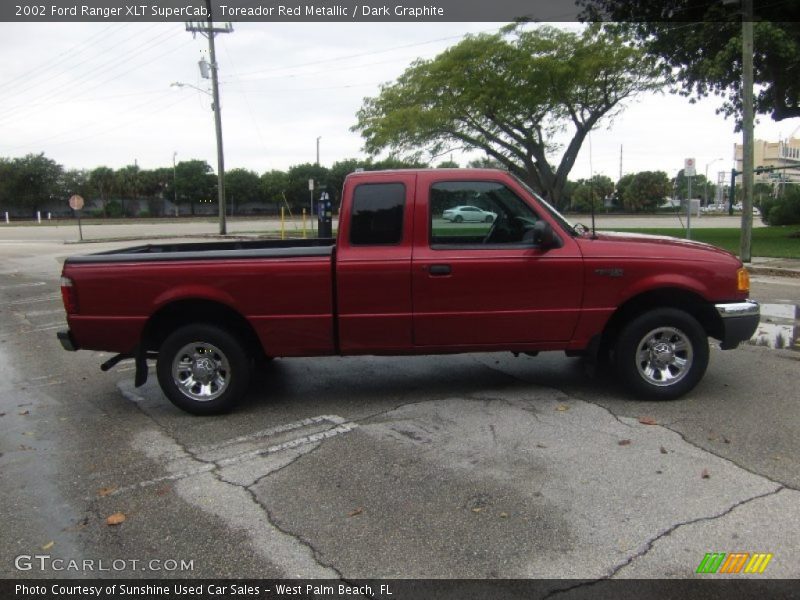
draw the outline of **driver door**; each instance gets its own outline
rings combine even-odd
[[[414,345],[444,350],[504,348],[570,339],[577,323],[581,300],[582,282],[582,259],[576,243],[563,231],[556,229],[561,247],[545,249],[535,247],[532,242],[532,227],[543,216],[521,197],[524,191],[511,189],[506,183],[492,181],[420,180],[417,191],[418,213],[427,213],[427,244],[417,237],[412,263],[413,330]],[[449,223],[441,218],[442,211],[457,205],[469,205],[498,215],[491,223]],[[425,211],[418,210],[427,203]]]

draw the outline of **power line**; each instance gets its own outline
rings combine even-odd
[[[176,100],[154,109],[154,102],[148,101],[128,110],[129,117],[111,126],[93,121],[57,134],[30,142],[9,147],[10,150],[25,148],[37,147],[44,143],[53,146],[62,146],[96,138],[134,123],[141,123],[140,114],[134,112],[140,109],[142,114],[152,115],[160,113],[187,100],[186,96],[181,96],[175,99],[174,95],[168,91],[163,94],[162,98],[155,101],[170,97]],[[85,131],[87,126],[100,126],[103,129],[79,137],[63,141],[52,141],[78,131]]]
[[[273,67],[265,69],[260,69],[239,74],[240,77],[261,73],[267,73],[323,64],[368,56],[435,43],[464,38],[475,33],[488,33],[497,31],[503,27],[494,28],[460,35],[450,36],[419,42],[386,48],[379,50],[354,54],[335,57],[280,67]]]
[[[74,89],[80,89],[83,96],[114,81],[146,66],[192,43],[191,41],[179,44],[145,61],[135,65],[128,69],[102,80],[87,88],[82,86],[87,82],[91,82],[93,76],[110,72],[112,68],[135,59],[141,58],[141,54],[133,54],[128,58],[93,73],[86,73],[65,87],[51,91],[40,99],[45,103],[52,101],[59,101]],[[29,111],[31,105],[26,105],[10,111],[0,117],[0,123],[18,118]],[[167,37],[149,48],[149,50],[168,42],[173,38]]]
[[[97,55],[94,54],[81,61],[70,65],[68,69],[63,69],[54,75],[46,77],[43,81],[35,81],[44,74],[34,74],[33,79],[29,85],[25,86],[6,89],[6,95],[1,99],[5,100],[16,95],[21,95],[45,84],[53,85],[57,79],[76,71],[80,67],[97,59]],[[120,47],[123,43],[140,35],[141,31],[137,31],[130,36],[121,40],[115,40],[115,46]],[[67,62],[75,57],[64,54],[62,62]],[[101,66],[113,62],[113,57]],[[77,54],[81,54],[90,47],[86,47]],[[158,25],[150,26],[147,31],[151,30]],[[103,57],[108,56],[103,53]]]
[[[42,77],[50,71],[60,65],[73,59],[98,43],[100,39],[104,38],[114,32],[115,25],[105,28],[87,39],[64,52],[58,57],[45,60],[34,68],[30,69],[3,83],[6,91],[5,94],[0,94],[0,98],[10,95],[21,93],[32,87],[40,86],[39,82],[26,88],[13,85],[21,79],[28,79],[34,81]],[[127,23],[118,28],[121,30],[131,24]]]

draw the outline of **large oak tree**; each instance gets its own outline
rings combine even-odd
[[[616,114],[625,99],[660,85],[654,77],[653,64],[620,33],[594,24],[578,33],[547,27],[511,26],[496,34],[471,35],[431,60],[416,60],[395,82],[383,85],[378,96],[365,99],[354,128],[365,138],[365,149],[373,155],[383,150],[420,156],[424,151],[436,156],[451,147],[482,150],[558,205],[565,185],[586,135],[603,119]],[[557,147],[553,139],[565,132],[572,136],[566,144]]]
[[[741,113],[742,49],[742,3],[736,0],[589,0],[580,0],[584,7],[583,18],[590,20],[607,19],[619,22],[621,27],[634,36],[640,46],[659,61],[659,65],[676,90],[688,97],[701,98],[714,94],[724,99],[718,111],[737,118]],[[754,4],[754,55],[755,111],[779,120],[800,116],[800,3],[793,1],[771,2],[756,0]]]

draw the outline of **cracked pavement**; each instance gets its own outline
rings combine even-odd
[[[689,441],[668,419],[639,419],[614,413],[608,408],[548,387],[525,385],[524,377],[506,372],[505,362],[490,354],[439,359],[462,369],[467,361],[477,375],[503,384],[453,396],[435,389],[430,399],[410,398],[398,379],[399,397],[345,407],[352,416],[318,415],[202,445],[177,441],[188,437],[173,424],[187,419],[167,406],[153,382],[136,391],[128,381],[120,384],[121,393],[159,426],[137,434],[131,446],[161,467],[164,474],[135,484],[139,488],[173,480],[175,493],[187,503],[222,520],[228,528],[246,532],[252,551],[280,564],[283,576],[343,578],[574,578],[579,579],[688,577],[708,551],[765,551],[792,558],[800,552],[800,523],[797,518],[800,492],[770,478],[752,472]],[[377,376],[399,375],[391,359],[320,360],[331,370],[352,360]],[[797,561],[776,559],[770,566],[770,577],[798,577]],[[420,357],[400,371],[428,378],[429,361]],[[272,367],[275,371],[306,371],[308,361],[282,361]]]

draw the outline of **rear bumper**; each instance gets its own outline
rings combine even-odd
[[[73,340],[71,332],[68,330],[62,330],[57,332],[57,337],[63,348],[68,351],[77,351],[79,348],[77,344]]]
[[[749,300],[744,302],[715,304],[715,308],[721,318],[723,328],[721,342],[721,349],[733,349],[741,342],[749,340],[757,329],[760,319],[760,307],[757,302]]]

